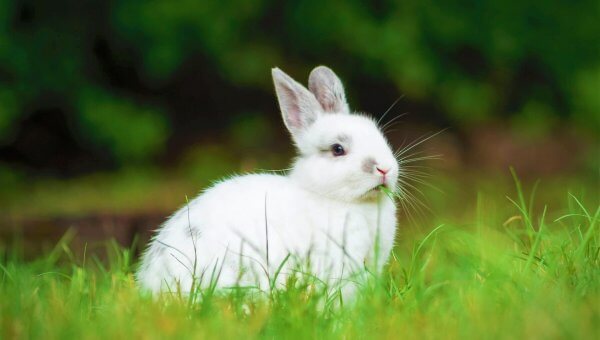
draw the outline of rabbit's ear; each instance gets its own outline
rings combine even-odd
[[[272,75],[279,104],[285,125],[295,138],[303,130],[312,124],[318,117],[322,110],[314,95],[304,87],[278,68],[272,68]]]
[[[349,113],[348,105],[346,101],[345,92],[341,81],[331,69],[325,66],[318,66],[309,74],[309,90],[313,93],[325,112],[332,113]]]

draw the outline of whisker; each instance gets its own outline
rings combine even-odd
[[[421,178],[421,179],[434,177],[431,174],[420,171],[404,171],[398,176],[400,177],[408,179],[417,178]]]
[[[432,155],[430,156],[424,156],[416,158],[409,158],[411,159],[403,160],[401,161],[401,165],[412,163],[420,161],[431,160],[441,160],[443,156],[439,155]]]
[[[421,165],[404,165],[401,167],[401,171],[410,171],[421,172],[430,171],[433,169],[429,166]]]
[[[398,149],[394,151],[394,155],[398,158],[398,156],[404,149],[405,148],[409,146],[404,146],[404,142]],[[418,155],[426,153],[423,151],[416,151],[412,153],[404,156],[403,158],[407,158],[409,157]]]
[[[426,196],[421,189],[418,188],[414,185],[402,179],[400,180],[403,185],[413,190],[419,194],[423,197],[427,197]],[[407,191],[407,193],[410,193],[410,191]]]
[[[419,146],[437,136],[447,129],[443,129],[433,133],[428,133],[408,143],[404,140],[399,148],[394,152],[394,156],[397,160],[400,167],[397,183],[397,189],[394,194],[398,199],[398,204],[404,211],[409,222],[413,223],[417,225],[419,220],[425,220],[429,213],[433,213],[432,209],[422,200],[427,200],[427,197],[423,191],[422,186],[428,187],[438,192],[443,193],[441,189],[428,182],[432,175],[425,171],[431,171],[430,167],[418,163],[433,160],[438,160],[442,159],[442,155],[438,154],[429,155],[424,151],[414,150]]]
[[[386,130],[383,132],[386,136],[387,135],[391,134],[397,131],[399,131],[399,129],[392,129],[390,130]]]
[[[382,126],[381,129],[385,134],[385,129],[392,126],[391,124],[398,121],[398,119],[399,119],[403,117],[408,114],[408,112],[404,112],[400,114],[393,118]]]
[[[408,155],[404,155],[403,157],[396,156],[396,158],[400,164],[414,162],[414,161],[425,160],[438,160],[442,158],[440,154],[429,155],[419,156],[425,154],[423,153],[425,152],[421,151],[419,152],[415,152]]]
[[[403,160],[411,158],[419,155],[426,154],[426,152],[422,150],[418,151],[413,151],[412,153],[406,154],[407,153],[409,148],[412,148],[414,143],[418,143],[420,139],[417,139],[417,140],[404,146],[404,144],[401,145],[394,153],[395,157],[399,160]]]
[[[377,121],[377,124],[378,126],[385,117],[391,110],[400,100],[404,98],[405,95],[403,94],[394,101],[391,105]]]
[[[430,176],[421,176],[420,178],[413,175],[413,177],[404,177],[407,179],[414,182],[419,184],[424,185],[440,193],[444,193],[443,190],[442,190],[436,186],[424,180],[424,179],[432,177]]]
[[[443,132],[447,130],[448,129],[443,129],[439,131],[428,136],[424,136],[420,138],[419,138],[414,142],[410,144],[401,151],[398,155],[401,156],[405,154],[407,152],[413,149],[417,146],[437,136]]]
[[[430,209],[421,201],[414,196],[414,195],[407,191],[405,191],[405,197],[399,200],[399,201],[403,208],[407,216],[411,221],[412,223],[417,224],[417,218],[412,214],[414,213],[418,215],[417,217],[424,219],[426,215],[423,209],[423,207],[430,211]]]
[[[396,128],[394,128],[402,122],[400,120],[396,120],[398,121],[395,121],[386,126],[382,131],[384,135],[388,135],[394,132],[398,131],[398,129]],[[405,111],[405,113],[403,115],[407,113]]]
[[[414,220],[412,217],[412,213],[411,209],[408,208],[404,200],[405,199],[399,199],[398,201],[401,206],[402,206],[402,210],[406,215],[410,222],[414,224]]]
[[[423,165],[402,165],[401,164],[399,173],[416,173],[427,174],[433,169],[429,166]]]
[[[432,214],[432,210],[428,206],[415,196],[411,195],[407,202],[411,204],[412,208],[417,215],[422,219],[426,219],[427,214],[426,211]]]
[[[400,155],[400,150],[399,150],[394,154],[398,155],[396,157],[399,161],[403,161],[408,160],[413,158],[424,157],[435,158],[439,158],[443,155],[439,154],[435,154],[431,155],[425,153],[425,151],[418,151],[408,154],[403,154],[401,158]],[[420,156],[423,155],[425,156]]]

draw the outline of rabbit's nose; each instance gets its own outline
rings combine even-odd
[[[376,167],[376,170],[380,173],[385,176],[389,171],[390,170],[389,168],[383,169],[379,167]]]

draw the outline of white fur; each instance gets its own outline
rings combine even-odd
[[[284,121],[291,133],[299,152],[289,176],[257,174],[236,177],[220,182],[181,208],[158,230],[144,255],[136,278],[143,288],[156,292],[179,289],[187,293],[192,285],[192,271],[203,287],[216,280],[217,287],[240,286],[257,286],[263,290],[267,289],[280,264],[290,255],[276,282],[282,283],[299,262],[324,282],[338,283],[369,266],[379,271],[387,260],[395,238],[396,210],[394,202],[376,188],[384,180],[377,168],[388,170],[385,184],[394,191],[399,167],[389,146],[373,119],[349,112],[341,82],[330,69],[320,66],[311,73],[309,91],[277,68],[273,70],[274,82]],[[334,157],[330,148],[337,142],[346,149],[346,155]]]

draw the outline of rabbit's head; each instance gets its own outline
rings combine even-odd
[[[344,201],[358,201],[373,200],[377,197],[381,184],[393,191],[395,190],[399,167],[390,146],[374,120],[364,115],[351,113],[347,104],[342,83],[332,70],[324,66],[318,66],[309,75],[309,89],[298,83],[278,68],[274,68],[272,72],[275,88],[284,122],[291,134],[299,153],[290,176],[306,189],[323,196]]]

